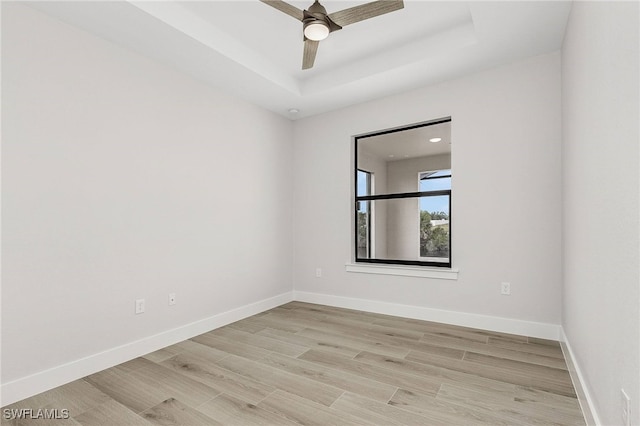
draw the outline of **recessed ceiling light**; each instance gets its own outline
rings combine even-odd
[[[434,143],[440,142],[443,139],[439,138],[432,138],[428,140],[431,142]]]
[[[299,110],[295,108],[292,108],[287,111],[291,114],[295,114],[299,113]]]

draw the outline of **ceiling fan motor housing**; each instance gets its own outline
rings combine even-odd
[[[303,27],[303,31],[306,38],[311,40],[318,41],[325,39],[330,32],[341,29],[341,27],[334,23],[327,15],[326,9],[317,0],[308,8],[310,9],[304,11]]]

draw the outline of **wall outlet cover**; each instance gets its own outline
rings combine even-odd
[[[141,314],[145,312],[145,299],[137,299],[135,302],[135,314]]]

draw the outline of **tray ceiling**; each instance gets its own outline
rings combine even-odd
[[[406,0],[404,9],[345,27],[320,43],[314,68],[302,71],[302,23],[256,0],[236,1],[203,1],[79,2],[53,1],[24,3],[113,42],[174,67],[198,79],[291,119],[304,117],[454,78],[525,58],[560,49],[570,8],[570,2],[555,1],[509,2],[445,2]],[[321,2],[330,12],[361,4],[367,1],[326,1]],[[290,1],[298,8],[306,9],[313,1]]]

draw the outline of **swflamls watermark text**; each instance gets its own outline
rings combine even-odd
[[[62,419],[69,419],[69,409],[51,409],[43,408],[41,409],[3,409],[3,418],[7,420],[22,419],[51,419],[55,420]]]

